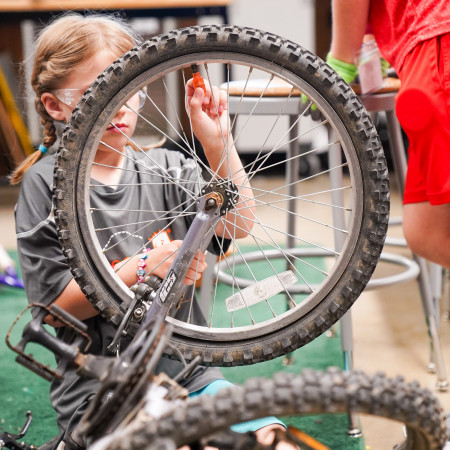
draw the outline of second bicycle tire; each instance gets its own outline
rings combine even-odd
[[[390,378],[382,374],[368,375],[361,371],[346,372],[336,368],[331,368],[324,372],[307,369],[300,375],[289,373],[276,373],[272,379],[255,378],[247,380],[242,386],[235,386],[221,390],[213,397],[202,395],[179,402],[175,408],[157,420],[151,418],[145,419],[145,414],[122,429],[119,435],[110,437],[108,448],[114,450],[126,450],[134,448],[144,448],[149,450],[158,447],[155,443],[160,439],[167,439],[175,444],[173,448],[178,448],[182,445],[193,443],[203,438],[224,430],[237,423],[273,415],[278,417],[300,415],[351,413],[360,413],[374,418],[389,419],[405,425],[406,440],[395,448],[399,450],[440,450],[444,447],[447,437],[444,412],[435,396],[427,389],[421,388],[417,382],[406,382],[402,377]]]

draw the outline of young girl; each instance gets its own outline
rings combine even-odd
[[[16,225],[20,262],[29,302],[54,303],[86,323],[93,342],[89,352],[100,355],[108,355],[107,348],[116,333],[115,327],[101,317],[82,292],[71,274],[59,244],[53,215],[52,184],[55,155],[42,157],[57,139],[55,124],[67,122],[75,105],[96,77],[116,59],[135,45],[136,39],[128,27],[116,19],[103,16],[83,16],[70,14],[57,19],[42,32],[37,42],[32,77],[32,86],[36,94],[35,104],[43,125],[45,136],[38,150],[21,165],[12,176],[12,183],[22,183],[16,210]],[[234,180],[246,204],[247,215],[241,214],[227,222],[240,225],[230,231],[220,224],[216,230],[217,235],[228,238],[251,228],[252,193],[239,158],[227,130],[226,93],[214,87],[194,88],[191,80],[186,84],[187,106],[194,132],[201,143],[211,168],[222,177],[239,174]],[[96,154],[91,177],[109,187],[124,177],[139,176],[143,152],[137,152],[127,146],[136,126],[140,95],[136,94],[117,113],[104,135]],[[58,424],[67,447],[74,445],[71,434],[98,389],[99,381],[78,377],[74,370],[67,370],[63,379],[52,382],[50,393],[51,402],[57,413]],[[120,210],[119,204],[139,198],[141,209],[148,202],[164,198],[170,206],[171,196],[181,195],[173,188],[141,192],[138,183],[123,183],[134,187],[100,190],[91,192],[91,205],[106,202]],[[164,245],[157,246],[146,253],[146,270],[164,278],[188,228],[189,222],[174,223],[171,239]],[[198,367],[191,378],[183,383],[193,393],[202,391],[213,392],[227,383],[218,369]],[[180,178],[193,180],[196,175],[189,160],[180,153],[161,149],[151,149],[151,159],[166,168],[180,167]],[[118,276],[129,286],[134,285],[141,275],[139,264],[142,256],[137,255],[118,263]],[[110,262],[120,261],[136,252],[148,240],[148,236],[138,236],[138,243],[127,241],[108,255]],[[184,283],[191,287],[206,267],[203,253],[199,252],[189,268]],[[261,439],[268,439],[274,428],[281,426],[275,418],[268,418],[249,425],[246,429],[257,430]],[[163,371],[174,377],[180,370],[180,363],[163,358],[158,365],[157,372]],[[70,341],[72,332],[49,319],[61,340]],[[126,219],[115,211],[108,219],[113,223],[131,223],[128,210]],[[225,164],[222,160],[224,134],[232,149]],[[83,448],[83,442],[77,441],[75,448]],[[107,236],[99,236],[99,241],[106,240]],[[177,314],[184,315],[181,307]]]

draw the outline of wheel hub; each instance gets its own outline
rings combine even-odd
[[[201,189],[201,195],[208,196],[207,203],[207,207],[211,201],[211,207],[215,207],[217,204],[221,204],[220,213],[221,215],[225,215],[229,211],[234,208],[238,198],[238,189],[236,185],[231,181],[227,180],[221,180],[219,181],[212,181],[206,186]]]

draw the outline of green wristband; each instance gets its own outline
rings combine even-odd
[[[356,65],[339,60],[333,57],[329,51],[326,60],[327,64],[336,71],[341,78],[349,84],[355,79],[358,73],[358,70]]]
[[[390,65],[388,61],[385,58],[381,57],[380,60],[382,71],[383,78],[387,76],[387,71],[390,67]]]

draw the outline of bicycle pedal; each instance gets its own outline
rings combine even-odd
[[[87,327],[85,324],[55,305],[48,306],[40,303],[32,303],[23,310],[15,320],[8,331],[6,338],[6,344],[13,351],[18,354],[16,361],[27,368],[48,381],[52,381],[63,377],[65,368],[75,363],[75,361],[79,353],[86,352],[90,346],[91,340],[87,332]],[[61,361],[57,370],[55,370],[39,362],[30,354],[25,353],[26,346],[30,343],[36,343],[50,350],[60,357]],[[75,333],[75,337],[70,345],[69,345],[47,331],[44,327],[44,320],[47,315],[51,315],[55,319],[66,327],[72,329]],[[39,308],[39,311],[33,319],[24,327],[22,334],[22,338],[16,346],[12,345],[10,341],[11,332],[14,327],[27,310],[33,308]]]

